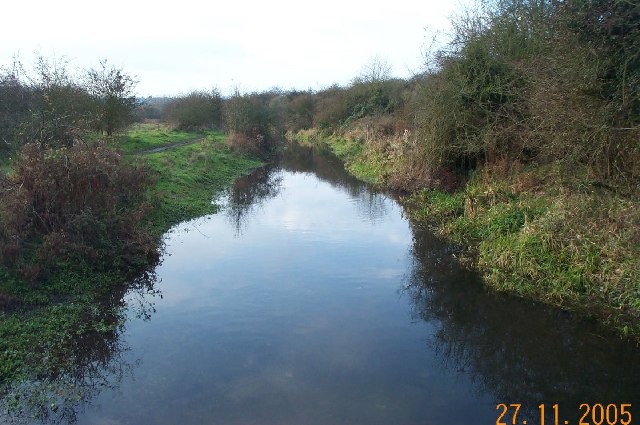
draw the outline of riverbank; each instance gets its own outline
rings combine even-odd
[[[65,372],[65,366],[77,359],[82,341],[88,339],[115,340],[124,319],[122,296],[128,289],[153,290],[153,279],[145,279],[155,266],[154,260],[161,249],[163,234],[178,222],[213,212],[218,208],[211,201],[237,177],[260,165],[258,161],[234,154],[225,146],[223,133],[199,133],[173,132],[158,126],[137,126],[124,136],[110,140],[107,145],[119,149],[123,154],[202,137],[201,141],[161,152],[142,156],[130,155],[123,156],[132,166],[144,168],[154,182],[148,188],[146,196],[147,214],[143,222],[147,232],[151,236],[150,253],[142,258],[120,260],[116,251],[110,268],[99,270],[80,262],[58,262],[48,278],[36,285],[29,284],[21,274],[5,267],[0,268],[0,387],[27,379],[39,380]],[[130,266],[132,262],[137,264],[134,271]],[[139,213],[132,211],[124,214]]]
[[[431,227],[439,235],[462,247],[460,257],[463,263],[478,270],[489,287],[570,310],[610,325],[623,336],[640,340],[640,206],[637,194],[617,193],[592,181],[586,170],[574,169],[569,171],[556,164],[535,166],[515,163],[498,163],[476,171],[458,189],[450,191],[417,189],[404,196],[403,202],[410,217],[422,225]],[[410,148],[403,147],[402,136],[371,140],[356,131],[346,131],[339,135],[326,135],[310,129],[291,136],[303,143],[327,143],[344,162],[349,172],[370,183],[383,187],[393,187],[400,179],[412,179],[410,162],[420,159],[411,157]]]

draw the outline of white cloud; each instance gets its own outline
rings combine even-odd
[[[113,0],[109,2],[64,1],[10,2],[3,6],[3,16],[10,16],[0,28],[0,63],[7,64],[16,53],[27,63],[33,59],[33,52],[39,51],[46,56],[67,56],[74,67],[83,68],[97,65],[99,60],[106,58],[140,80],[138,91],[144,95],[176,94],[195,88],[219,87],[226,91],[236,84],[247,90],[263,90],[275,86],[286,88],[319,88],[335,83],[346,84],[372,56],[378,55],[393,63],[396,76],[406,76],[419,69],[426,27],[444,27],[455,6],[453,2],[397,0],[391,2],[330,0],[314,3],[287,0],[263,1],[205,2],[190,0],[175,2]]]

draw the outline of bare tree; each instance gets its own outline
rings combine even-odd
[[[368,83],[375,83],[389,80],[391,77],[392,66],[387,60],[377,55],[372,58],[369,61],[362,69],[356,80],[356,81]]]

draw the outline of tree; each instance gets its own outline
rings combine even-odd
[[[373,83],[379,83],[390,79],[391,77],[392,66],[387,60],[378,56],[374,56],[362,69],[358,77],[356,77],[356,82]]]
[[[67,63],[65,59],[52,58],[48,59],[38,55],[30,73],[25,70],[19,60],[15,58],[12,65],[0,71],[0,149],[16,152],[23,143],[34,142],[44,146],[55,146],[72,145],[81,135],[90,117],[91,99],[87,92],[67,70]]]
[[[138,82],[126,74],[121,69],[108,65],[106,60],[100,62],[100,69],[88,69],[86,86],[95,103],[93,122],[93,128],[108,135],[124,127],[133,121],[133,111],[135,107],[135,99],[133,90]]]

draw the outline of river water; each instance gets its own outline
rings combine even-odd
[[[634,344],[621,342],[591,321],[484,289],[476,275],[459,267],[449,246],[407,220],[398,202],[347,175],[339,161],[325,150],[291,146],[280,163],[238,180],[219,202],[224,206],[220,213],[180,224],[166,235],[166,254],[155,272],[153,290],[131,292],[124,300],[128,318],[114,339],[86,364],[73,382],[83,382],[76,401],[50,415],[61,423],[102,424],[327,424],[495,424],[502,410],[497,404],[522,403],[515,422],[541,423],[539,405],[546,403],[546,424],[553,424],[552,405],[558,403],[560,420],[576,424],[585,411],[579,404],[630,404],[634,421],[640,420],[640,352]],[[514,410],[509,410],[501,422],[512,424]]]

